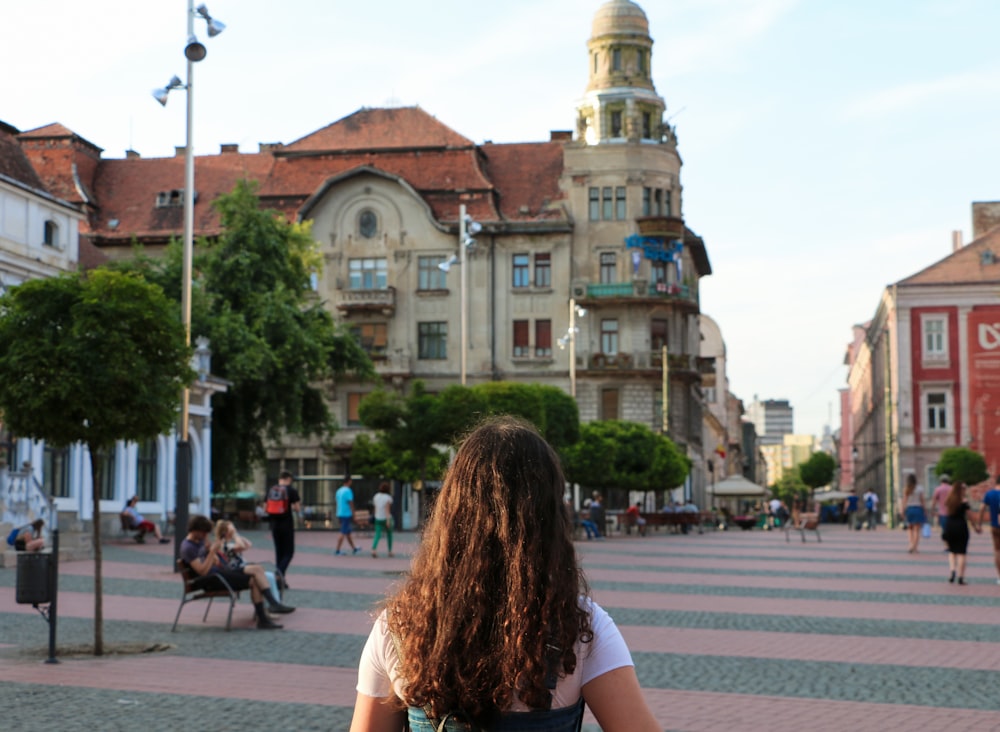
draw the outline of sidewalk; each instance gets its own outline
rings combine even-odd
[[[967,587],[947,584],[947,561],[937,538],[922,540],[920,554],[909,555],[901,531],[854,532],[823,526],[823,543],[759,531],[615,538],[577,544],[595,599],[612,614],[629,644],[645,694],[665,730],[859,730],[910,729],[1000,730],[1000,587],[995,582],[989,539],[973,535]],[[331,555],[336,533],[299,533],[289,580],[295,613],[279,618],[286,630],[266,633],[252,630],[252,607],[243,599],[234,613],[232,633],[223,632],[225,606],[216,602],[203,625],[204,602],[186,606],[177,633],[170,632],[180,593],[180,579],[170,570],[170,546],[115,544],[104,547],[104,643],[170,644],[169,651],[98,658],[64,655],[69,648],[93,643],[92,562],[61,565],[58,636],[61,664],[46,665],[48,626],[31,607],[14,604],[15,570],[0,569],[0,700],[5,730],[25,726],[56,730],[174,730],[193,726],[214,730],[346,730],[350,724],[357,664],[377,601],[407,567],[415,536],[397,533],[396,559]],[[272,559],[268,534],[251,531],[255,546],[249,558]],[[589,713],[583,729],[598,729]]]

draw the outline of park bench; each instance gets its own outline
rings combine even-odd
[[[203,616],[203,622],[207,622],[207,617],[214,599],[221,598],[230,601],[225,630],[229,631],[231,627],[232,615],[236,602],[239,598],[239,591],[234,590],[222,576],[217,574],[205,576],[198,575],[191,566],[179,559],[177,565],[183,584],[183,593],[171,632],[176,631],[182,609],[188,603],[200,600],[208,600],[208,605]]]
[[[650,513],[641,513],[642,516],[646,521],[647,530],[650,527],[666,527],[672,529],[679,529],[685,526],[700,526],[701,518],[701,514],[696,512],[654,512]]]
[[[144,543],[144,537],[146,532],[133,526],[131,518],[126,512],[119,513],[121,532],[122,536],[134,538],[137,543]]]
[[[362,509],[354,511],[353,522],[354,529],[358,531],[368,531],[372,529],[373,525],[371,511]]]
[[[821,543],[821,538],[819,530],[819,515],[815,513],[804,513],[800,515],[798,525],[793,526],[790,522],[785,524],[785,531],[786,543],[790,541],[789,536],[791,530],[796,530],[800,532],[803,543],[806,543],[805,532],[810,531],[814,532],[818,543]]]

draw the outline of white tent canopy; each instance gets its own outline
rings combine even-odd
[[[737,474],[728,477],[716,484],[710,487],[710,492],[717,497],[763,497],[768,492],[765,488],[750,481],[741,475]]]
[[[838,501],[842,501],[854,494],[842,491],[832,490],[830,491],[814,493],[814,498],[816,502]]]

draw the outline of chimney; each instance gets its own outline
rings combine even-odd
[[[131,160],[140,159],[141,157],[140,153],[131,149],[125,150],[125,156],[127,160]]]
[[[956,252],[963,247],[963,234],[961,230],[952,230],[952,242],[953,252]]]
[[[221,144],[220,149],[221,154],[234,153],[239,153],[239,144]]]
[[[572,141],[572,131],[564,130],[550,130],[550,141],[555,142],[567,142]]]
[[[994,202],[972,202],[972,212],[973,226],[972,239],[974,240],[979,238],[990,230],[1000,225],[1000,202],[992,201]]]
[[[259,143],[259,153],[271,152],[282,149],[284,145],[280,142],[267,143],[261,142],[263,143]]]
[[[175,146],[175,157],[184,157],[186,152],[186,146]]]

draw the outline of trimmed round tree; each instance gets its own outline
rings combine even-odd
[[[99,518],[100,454],[120,440],[144,441],[168,431],[176,419],[181,389],[194,378],[179,312],[159,288],[138,276],[98,269],[82,275],[72,274],[26,282],[0,297],[0,409],[12,433],[62,447],[75,443],[87,444],[91,459],[95,566],[94,589],[95,606],[94,655],[103,655],[102,570],[101,530]]]

